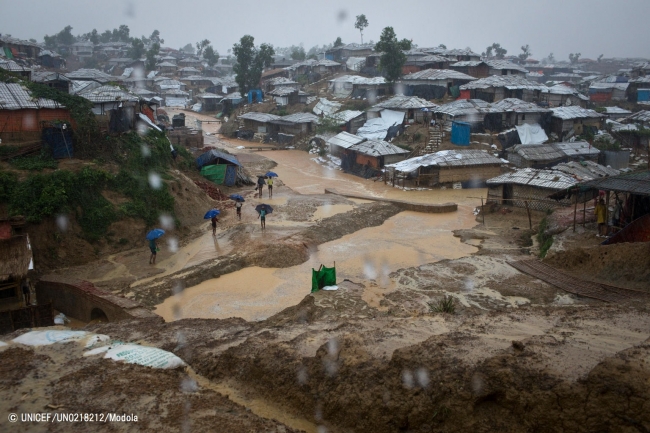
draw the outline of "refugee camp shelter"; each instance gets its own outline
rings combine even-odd
[[[3,144],[25,142],[40,142],[43,124],[52,121],[62,121],[71,122],[71,116],[68,108],[53,100],[41,98],[33,98],[28,89],[18,83],[0,83],[0,129],[0,138]]]
[[[356,98],[367,98],[371,100],[378,96],[382,96],[389,93],[391,86],[386,81],[384,77],[375,77],[369,78],[356,75],[345,75],[329,80],[328,90],[336,97],[343,98],[349,97]]]
[[[615,120],[625,118],[631,115],[632,113],[631,111],[615,106],[608,107],[604,107],[604,113],[607,118]]]
[[[345,60],[350,57],[365,57],[370,55],[374,53],[374,44],[361,44],[351,43],[340,46],[331,48],[325,52],[325,59],[331,60],[339,62],[340,61]]]
[[[314,125],[318,124],[320,121],[319,117],[311,113],[304,113],[300,112],[280,117],[270,120],[270,123],[275,126],[278,132],[286,134],[299,135],[303,135],[312,132]]]
[[[600,151],[586,142],[582,141],[571,142],[540,144],[520,144],[507,149],[507,158],[515,167],[522,168],[537,168],[539,169],[551,167],[562,162],[588,160],[597,161]]]
[[[540,107],[536,104],[528,102],[515,98],[506,98],[494,103],[490,104],[490,113],[485,116],[484,125],[487,129],[499,131],[505,128],[509,128],[525,124],[537,124],[546,123],[544,116],[550,121],[550,110]]]
[[[592,110],[574,106],[551,108],[552,114],[551,127],[551,131],[555,133],[561,141],[573,135],[581,135],[586,127],[591,128],[594,132],[600,128],[604,115]]]
[[[330,117],[347,132],[354,134],[358,131],[358,129],[364,125],[366,121],[366,113],[362,111],[350,110],[345,110],[332,114]]]
[[[43,67],[58,69],[66,67],[66,61],[64,57],[57,53],[53,51],[47,50],[42,50],[38,56],[40,60]]]
[[[312,111],[317,115],[328,116],[338,111],[342,107],[341,103],[333,101],[329,101],[328,99],[324,98],[320,98],[316,105],[314,107]]]
[[[360,142],[349,147],[341,156],[341,167],[346,171],[354,171],[353,166],[355,165],[363,167],[368,167],[375,170],[379,170],[385,165],[403,160],[409,152],[388,142],[381,140],[373,140],[371,139]]]
[[[257,133],[266,133],[271,132],[270,121],[280,119],[281,117],[273,114],[265,113],[253,112],[249,112],[238,116],[238,120],[243,120],[243,124],[245,129],[252,130]]]
[[[440,107],[436,104],[415,96],[396,95],[388,99],[378,103],[373,107],[388,109],[405,113],[407,121],[411,120],[417,122],[421,122],[428,118],[428,113],[434,109]]]
[[[529,102],[540,101],[540,94],[548,88],[544,85],[528,81],[524,75],[494,75],[488,77],[479,79],[460,86],[461,93],[460,96],[464,99],[481,99],[488,102],[495,102],[507,98],[517,98]]]
[[[545,104],[549,107],[572,106],[576,106],[585,108],[590,98],[582,94],[572,87],[562,84],[558,84],[545,89],[539,96],[539,102]]]
[[[626,100],[626,94],[629,83],[611,82],[594,82],[589,87],[589,97],[592,102],[621,101]]]
[[[196,164],[202,176],[217,184],[222,184],[228,186],[233,186],[236,184],[238,175],[241,165],[236,157],[227,153],[215,150],[211,150],[197,157]]]
[[[388,176],[393,185],[400,183],[404,186],[408,182],[418,186],[432,186],[446,184],[461,183],[463,187],[478,187],[484,184],[487,179],[497,176],[501,173],[501,167],[504,163],[501,159],[481,150],[466,149],[468,150],[445,150],[405,160],[395,164],[386,165]]]
[[[24,301],[22,291],[20,287],[22,281],[27,275],[29,269],[33,267],[32,256],[32,252],[28,237],[26,234],[6,236],[6,229],[7,225],[11,229],[12,221],[8,218],[2,218],[0,221],[0,253],[0,310],[7,310],[21,307]]]
[[[547,169],[524,168],[497,176],[486,181],[488,188],[487,204],[494,203],[513,206],[541,211],[551,210],[559,206],[568,206],[573,202],[567,197],[560,200],[553,200],[548,196],[577,184],[577,180],[570,175],[560,171]]]
[[[307,101],[308,94],[300,90],[296,87],[284,86],[280,86],[268,92],[267,94],[272,97],[278,106],[284,106],[291,105],[299,103],[306,103]]]
[[[468,83],[476,79],[476,78],[458,71],[447,69],[425,69],[420,71],[405,75],[398,82],[404,86],[403,90],[405,95],[411,95],[420,97],[427,100],[436,99],[441,99],[447,95],[454,97],[458,97],[460,93],[458,89],[460,85]]]
[[[424,53],[425,52],[420,52],[421,55],[407,55],[407,60],[402,69],[402,74],[405,75],[427,69],[449,69],[450,61],[448,58],[442,56]]]
[[[484,78],[489,76],[491,74],[489,72],[490,68],[486,62],[479,60],[473,61],[462,61],[450,64],[449,68],[476,78]]]
[[[330,155],[339,156],[346,152],[345,151],[353,146],[362,142],[366,140],[365,138],[354,135],[345,131],[343,131],[332,137],[326,140],[326,143],[329,147],[329,151]]]
[[[130,130],[135,127],[136,116],[138,109],[139,96],[133,94],[125,91],[118,87],[106,85],[92,90],[81,93],[78,95],[90,101],[94,104],[92,111],[97,117],[101,127],[107,128],[111,132],[122,132]]]
[[[484,100],[478,99],[459,99],[432,109],[433,112],[440,121],[447,123],[454,121],[459,121],[469,123],[473,130],[481,129],[483,125],[483,121],[486,114],[490,112],[490,104]]]
[[[36,71],[32,73],[32,81],[35,82],[41,83],[49,87],[54,88],[63,92],[64,93],[69,93],[72,85],[72,81],[64,75],[57,72],[43,71]]]
[[[75,81],[94,81],[99,83],[104,84],[111,82],[119,82],[122,80],[120,78],[105,73],[99,70],[95,69],[88,69],[82,68],[75,71],[64,74],[68,78]]]

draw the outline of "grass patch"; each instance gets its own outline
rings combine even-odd
[[[58,162],[45,152],[41,152],[41,154],[12,158],[9,162],[10,165],[15,168],[21,170],[40,171],[44,169],[54,169],[58,168]]]
[[[429,302],[427,303],[431,312],[434,313],[444,313],[455,314],[455,302],[453,297],[448,295],[436,302]]]
[[[537,238],[540,247],[539,256],[540,258],[544,258],[549,250],[553,243],[553,236],[545,233],[548,226],[548,222],[545,216],[540,223]]]

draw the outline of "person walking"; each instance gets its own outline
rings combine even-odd
[[[24,297],[25,302],[25,306],[30,306],[31,304],[31,298],[30,300],[31,295],[31,291],[30,287],[29,280],[30,279],[26,278],[22,281],[22,290]]]
[[[272,198],[273,188],[273,177],[270,176],[268,179],[267,183],[268,187],[269,196],[270,200]]]
[[[151,264],[155,265],[156,257],[158,249],[155,239],[150,239],[149,242],[149,246],[151,253],[149,264]]]
[[[216,229],[218,220],[217,215],[213,215],[211,218],[212,234],[214,236],[216,236]]]
[[[241,220],[241,215],[242,203],[241,201],[237,201],[235,206],[236,208],[236,213],[239,220]]]
[[[265,230],[265,223],[266,209],[261,209],[258,217],[259,218],[261,219],[261,226],[262,230]]]
[[[258,179],[257,186],[259,191],[258,192],[258,197],[261,198],[262,198],[264,183],[265,185],[264,176],[259,176]]]
[[[606,237],[607,232],[606,219],[606,208],[604,200],[600,198],[594,210],[598,226],[598,232],[597,237]]]

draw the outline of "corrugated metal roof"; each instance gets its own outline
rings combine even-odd
[[[277,87],[273,90],[268,92],[268,95],[275,96],[286,96],[299,91],[300,90],[296,87],[282,86],[281,87]]]
[[[285,122],[298,123],[319,123],[320,120],[319,117],[311,113],[305,113],[299,112],[301,113],[296,113],[283,116],[279,119]]]
[[[345,149],[349,148],[366,140],[365,138],[354,135],[347,132],[340,132],[340,133],[328,139],[327,142],[330,145],[338,146]]]
[[[619,170],[604,166],[592,161],[587,160],[582,162],[574,161],[570,161],[565,163],[561,163],[553,167],[554,170],[557,170],[567,174],[573,177],[578,181],[585,181],[610,176],[615,176],[621,173]]]
[[[513,63],[507,60],[488,60],[484,62],[491,68],[499,70],[516,70],[524,73],[528,73],[528,70],[523,67]]]
[[[572,142],[553,143],[552,145],[563,152],[570,157],[579,155],[582,156],[597,155],[601,152],[598,149],[592,146],[588,142],[580,141]]]
[[[438,55],[433,54],[429,54],[418,58],[413,61],[417,64],[435,63],[444,62],[448,62],[449,60],[448,58]]]
[[[566,155],[561,149],[557,148],[551,144],[529,145],[525,145],[519,144],[508,149],[508,153],[516,153],[526,160],[543,162],[544,161],[551,161],[563,159]]]
[[[447,69],[426,69],[424,70],[408,74],[401,78],[402,81],[419,80],[464,80],[471,81],[476,80],[476,78],[458,71]]]
[[[331,115],[331,119],[332,118],[342,124],[349,122],[349,121],[358,117],[365,113],[362,111],[349,110],[345,110]]]
[[[553,117],[559,118],[563,120],[567,120],[583,118],[600,118],[605,116],[596,112],[596,111],[575,106],[569,106],[563,107],[550,108],[553,113]]]
[[[511,90],[521,89],[536,90],[544,91],[548,88],[542,84],[531,82],[521,75],[493,75],[493,76],[482,78],[464,85],[460,86],[460,90],[484,89],[494,87],[504,87]]]
[[[177,67],[177,65],[173,63],[164,61],[166,62],[162,62],[157,65],[159,67]]]
[[[507,98],[490,104],[490,111],[495,112],[508,112],[533,113],[540,113],[549,112],[550,110],[540,107],[534,103],[526,102],[517,98]]]
[[[115,77],[96,69],[86,69],[82,68],[64,75],[73,80],[92,80],[100,82],[118,81],[119,77]]]
[[[70,91],[71,94],[77,94],[96,88],[101,87],[101,83],[94,81],[86,81],[72,80],[72,85]]]
[[[430,154],[408,159],[394,164],[387,165],[387,167],[393,168],[400,172],[408,173],[416,171],[419,167],[428,167],[432,166],[445,167],[477,166],[484,165],[503,165],[502,160],[484,151],[480,150],[466,149],[468,150],[445,150]]]
[[[634,172],[610,177],[591,180],[580,184],[581,187],[589,187],[595,189],[624,192],[648,196],[650,196],[650,170],[643,170],[645,171]]]
[[[27,67],[22,66],[15,62],[16,61],[0,58],[0,68],[4,69],[11,72],[24,72],[31,71],[31,69]]]
[[[350,147],[349,149],[365,155],[378,156],[408,154],[408,151],[383,140],[366,140],[366,141],[356,144]]]
[[[484,62],[480,60],[476,60],[474,61],[461,61],[451,64],[450,67],[475,67],[485,63],[486,62]]]
[[[562,190],[570,187],[578,183],[572,176],[556,170],[542,170],[530,168],[523,168],[510,173],[506,173],[486,181],[488,186],[494,186],[504,184],[515,184],[532,186],[557,190]]]
[[[432,110],[432,112],[446,114],[452,116],[474,115],[483,114],[490,112],[490,104],[484,100],[476,99],[460,99],[441,106]]]
[[[632,79],[628,82],[633,83],[650,83],[650,76],[642,76],[644,77],[640,77],[633,79]]]
[[[605,110],[606,114],[631,114],[632,112],[628,110],[616,106],[613,106],[609,107],[605,107]]]
[[[430,51],[435,53],[433,54],[438,54],[446,56],[465,56],[480,57],[480,54],[474,52],[469,49],[443,49],[438,52],[435,48]]]
[[[251,120],[263,123],[266,123],[271,121],[280,119],[281,117],[273,114],[265,113],[253,112],[249,112],[239,116],[240,119],[244,119]]]
[[[178,69],[178,72],[185,72],[200,73],[201,71],[196,68],[189,66],[187,67],[185,67]]]
[[[64,108],[64,106],[53,100],[41,98],[33,98],[27,88],[17,83],[0,83],[0,109],[10,110],[29,109],[38,109],[45,108],[49,109]]]
[[[35,82],[39,82],[43,83],[55,80],[60,80],[70,82],[72,81],[64,75],[56,72],[46,71],[33,71],[31,80]]]
[[[373,107],[376,107],[402,110],[409,109],[436,108],[440,106],[436,104],[415,96],[395,95],[387,100],[380,102]]]
[[[270,79],[268,82],[269,84],[274,86],[285,85],[298,85],[299,83],[288,78],[284,77],[277,77]]]
[[[624,91],[628,89],[629,83],[619,83],[613,82],[615,83],[605,82],[593,82],[589,87],[590,90],[612,90],[614,89]]]
[[[114,86],[102,86],[95,89],[83,92],[78,95],[82,97],[91,101],[91,102],[98,103],[121,101],[127,101],[134,102],[139,100],[139,96],[132,94]]]

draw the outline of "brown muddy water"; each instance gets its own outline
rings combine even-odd
[[[312,268],[318,269],[320,265],[333,266],[336,261],[337,281],[345,279],[362,283],[373,283],[383,289],[389,289],[392,285],[388,275],[398,269],[430,263],[445,259],[455,259],[469,255],[476,251],[475,247],[461,243],[452,233],[453,229],[469,228],[476,224],[471,209],[460,205],[458,212],[443,214],[428,214],[413,212],[403,212],[390,218],[382,226],[366,228],[337,240],[320,245],[307,262],[300,265],[282,269],[250,267],[201,283],[167,299],[154,310],[167,321],[185,318],[218,318],[239,317],[255,321],[262,320],[290,306],[297,304],[310,292]],[[375,288],[367,301],[377,301],[383,294]]]

